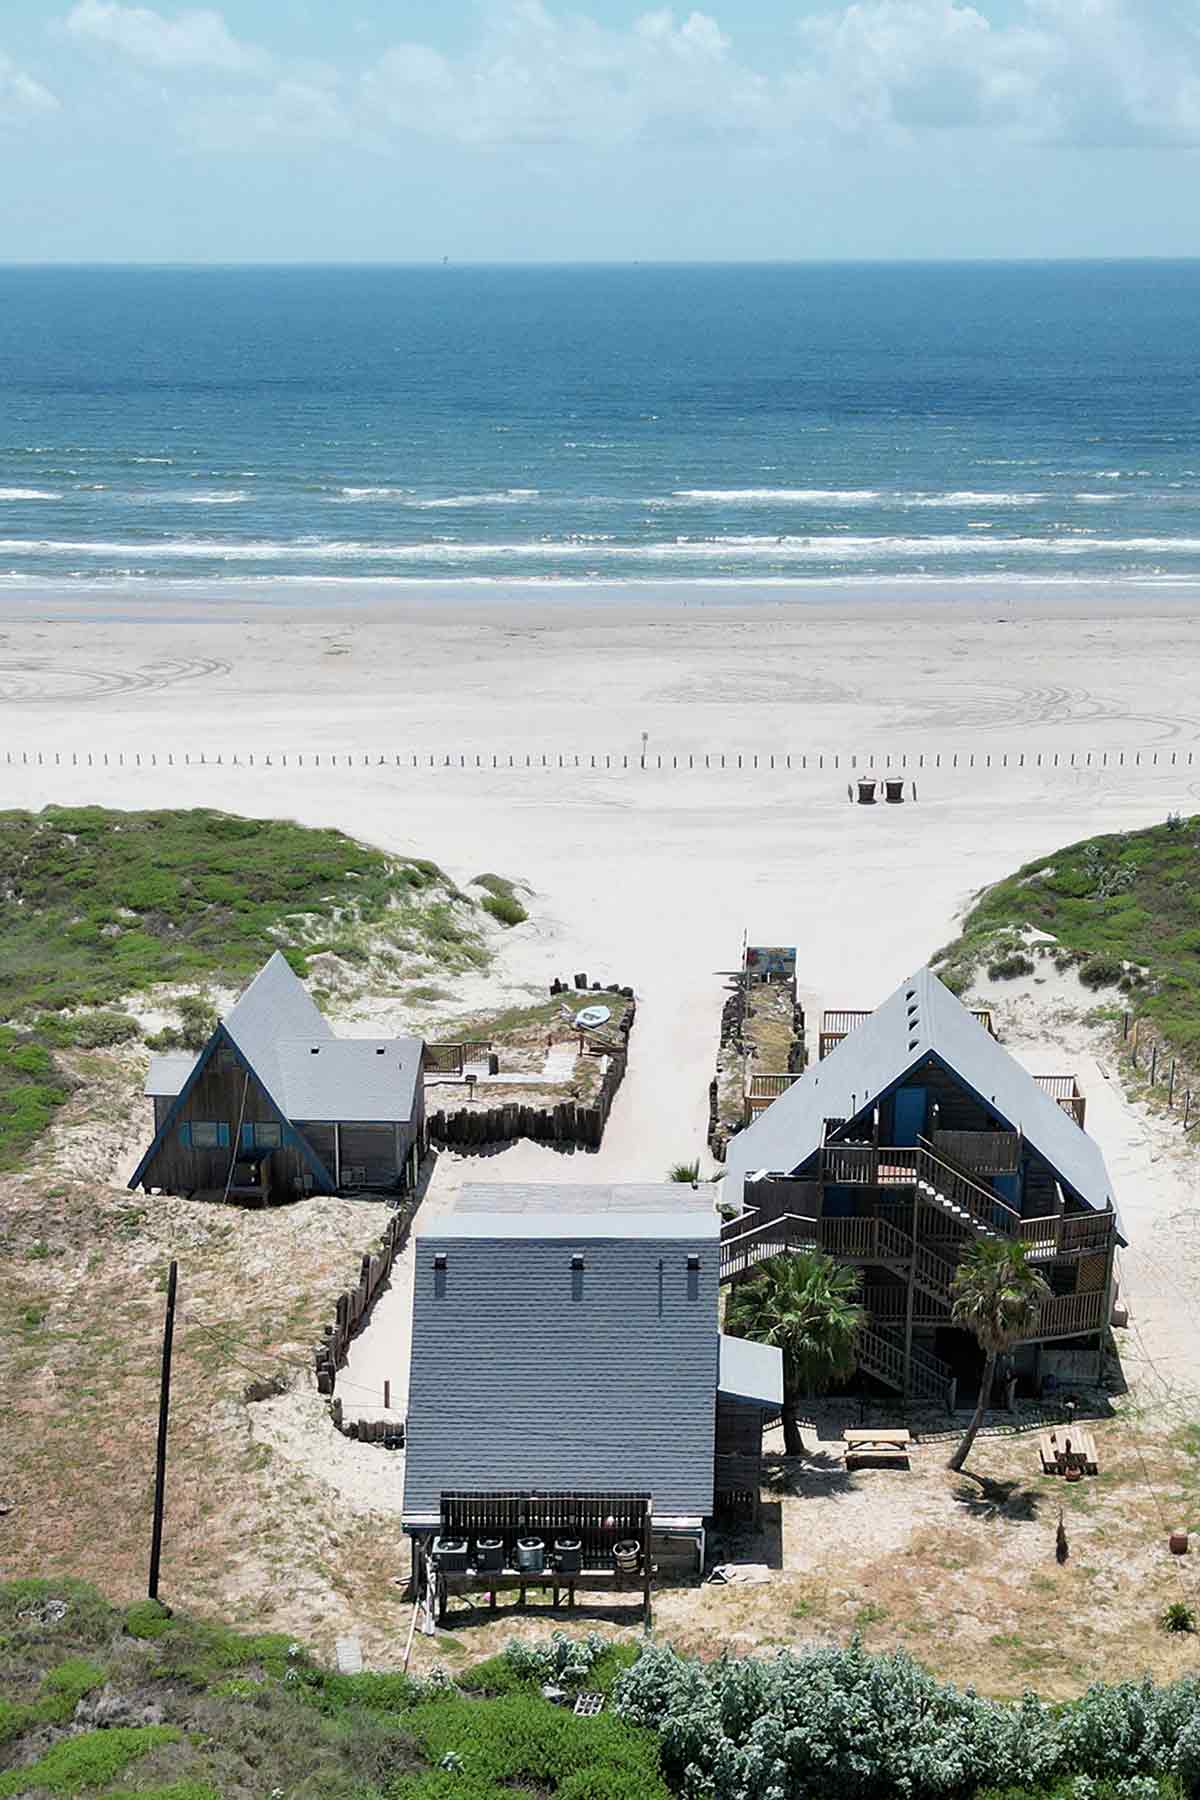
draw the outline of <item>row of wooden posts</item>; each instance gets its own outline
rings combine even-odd
[[[1123,1014],[1123,1036],[1133,1068],[1146,1074],[1151,1088],[1156,1087],[1161,1079],[1167,1090],[1168,1109],[1175,1110],[1177,1085],[1177,1057],[1160,1054],[1160,1044],[1156,1038],[1151,1040],[1148,1050],[1141,1041],[1143,1021],[1134,1019],[1128,1011]],[[1190,1129],[1194,1096],[1190,1087],[1181,1092],[1181,1125],[1185,1131]],[[1196,1107],[1197,1117],[1200,1120],[1200,1107]]]
[[[843,753],[804,753],[696,752],[664,754],[586,753],[306,753],[278,753],[184,754],[149,752],[5,751],[6,766],[141,767],[365,768],[402,767],[437,769],[522,769],[747,770],[904,769],[1192,767],[1195,751],[1111,750],[1078,751]]]
[[[338,1297],[334,1323],[325,1327],[323,1339],[315,1348],[315,1369],[318,1391],[330,1397],[334,1394],[337,1372],[346,1362],[349,1344],[369,1311],[380,1286],[389,1274],[397,1255],[407,1243],[417,1202],[410,1198],[392,1213],[384,1230],[379,1250],[362,1255],[358,1284]]]

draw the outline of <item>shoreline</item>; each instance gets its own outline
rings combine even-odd
[[[281,617],[290,613],[311,620],[323,613],[350,621],[418,614],[448,623],[456,613],[495,615],[498,609],[514,607],[536,614],[548,624],[591,613],[640,619],[688,611],[745,613],[758,607],[775,615],[794,608],[848,619],[889,609],[928,621],[938,609],[965,620],[974,608],[1006,605],[1012,618],[1071,616],[1101,618],[1200,608],[1200,575],[1092,578],[1020,576],[908,576],[665,578],[415,577],[311,576],[61,581],[0,579],[0,625],[47,621],[161,624],[196,623],[243,613]]]

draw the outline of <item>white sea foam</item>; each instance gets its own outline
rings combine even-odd
[[[900,497],[901,505],[920,508],[999,507],[1023,507],[1041,504],[1050,497],[1043,492],[993,492],[969,490],[958,490],[942,493],[920,493]]]
[[[421,496],[407,488],[383,486],[343,487],[333,498],[340,501],[394,500],[414,510],[452,510],[488,506],[516,505],[538,496],[537,488],[512,488],[498,491],[429,497]]]
[[[180,539],[152,542],[34,539],[0,539],[0,554],[21,558],[48,555],[128,560],[141,567],[165,560],[242,562],[335,561],[464,564],[519,559],[543,561],[560,559],[634,562],[713,561],[816,562],[927,561],[979,554],[980,538],[950,534],[915,537],[895,535],[860,536],[830,533],[813,536],[732,535],[717,537],[685,537],[644,544],[617,543],[596,536],[499,543],[459,543],[446,540],[393,544],[305,539],[287,542]],[[1116,539],[1079,532],[1055,537],[1023,536],[988,537],[987,555],[1043,555],[1077,557],[1097,554],[1132,553],[1168,556],[1200,553],[1200,537],[1133,537]]]
[[[154,497],[164,501],[177,500],[184,504],[213,506],[245,503],[251,497],[244,491],[236,490],[230,491],[204,492],[180,495],[171,495],[165,494]]]
[[[648,505],[668,505],[681,501],[756,504],[766,502],[805,504],[864,504],[879,500],[882,496],[878,490],[835,490],[821,489],[756,487],[732,489],[696,489],[675,490],[669,498],[652,498],[644,503]]]
[[[62,498],[61,493],[29,488],[13,487],[0,487],[0,501],[56,501]]]

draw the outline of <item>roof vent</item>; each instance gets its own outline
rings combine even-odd
[[[318,1046],[310,1046],[310,1054],[315,1056],[320,1054]]]
[[[584,1259],[582,1254],[574,1254],[571,1258],[571,1266],[572,1270],[583,1270],[584,1266]]]
[[[906,991],[906,999],[913,1001],[915,994],[915,989],[910,987]]]
[[[919,1038],[914,1036],[915,1037],[909,1038],[908,1047],[910,1051],[916,1047],[919,1042]]]
[[[385,1053],[385,1048],[382,1046],[377,1046],[374,1053],[378,1056],[383,1056]]]

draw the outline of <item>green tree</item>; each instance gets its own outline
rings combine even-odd
[[[976,1408],[968,1428],[948,1466],[961,1471],[982,1423],[992,1388],[997,1357],[1034,1333],[1039,1309],[1051,1290],[1029,1261],[1026,1246],[1015,1240],[988,1239],[977,1240],[960,1262],[952,1286],[952,1316],[954,1323],[972,1332],[984,1353],[985,1359]]]
[[[800,1399],[822,1392],[832,1383],[847,1380],[857,1367],[857,1339],[867,1317],[857,1301],[858,1281],[854,1270],[816,1251],[780,1255],[763,1262],[754,1274],[735,1286],[726,1305],[725,1329],[731,1335],[771,1344],[783,1351],[784,1397],[782,1412],[786,1453],[801,1454],[802,1446],[797,1410]]]

